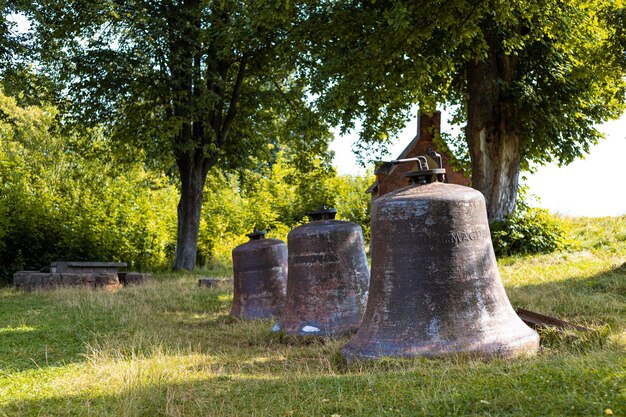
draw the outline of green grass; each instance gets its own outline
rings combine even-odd
[[[151,285],[123,289],[113,293],[72,289],[27,294],[7,288],[0,289],[0,416],[84,416],[93,415],[136,416],[427,416],[602,416],[609,408],[615,416],[626,416],[626,217],[601,219],[570,219],[572,238],[577,241],[570,252],[500,260],[500,271],[512,304],[597,329],[593,335],[542,333],[542,348],[537,357],[486,362],[470,358],[395,360],[346,364],[338,353],[348,339],[296,340],[270,334],[271,321],[238,321],[228,316],[232,294],[228,291],[197,288],[197,274],[159,274]]]

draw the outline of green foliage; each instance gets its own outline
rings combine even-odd
[[[16,269],[48,267],[51,261],[60,260],[124,261],[137,269],[164,267],[169,261],[166,247],[175,232],[175,189],[164,176],[145,169],[142,164],[121,162],[112,156],[107,142],[100,132],[94,130],[87,136],[65,137],[57,133],[56,112],[52,107],[21,107],[0,91],[0,185],[0,276],[6,280]]]
[[[502,256],[521,255],[544,253],[548,253],[564,249],[567,245],[565,223],[560,219],[550,214],[547,210],[521,205],[513,214],[500,221],[495,221],[490,224],[491,233],[494,249],[498,257]]]
[[[521,167],[527,170],[530,162],[544,163],[550,161],[568,163],[585,153],[601,136],[593,125],[619,116],[624,111],[626,94],[626,60],[623,53],[626,39],[623,23],[625,6],[621,0],[587,0],[502,2],[495,1],[475,2],[461,0],[429,3],[428,8],[418,2],[357,2],[347,0],[318,2],[308,10],[311,16],[301,30],[315,33],[303,55],[303,67],[319,106],[333,122],[339,124],[346,130],[354,128],[357,120],[362,121],[361,146],[384,143],[406,123],[416,102],[428,111],[442,103],[458,105],[457,123],[467,121],[468,86],[467,63],[485,60],[494,55],[515,74],[488,81],[502,89],[503,105],[512,107],[513,120],[507,120],[508,127],[521,135]]]
[[[121,1],[68,3],[58,0],[39,0],[22,4],[21,9],[34,23],[34,58],[46,73],[57,83],[63,119],[67,125],[95,127],[105,125],[120,148],[132,158],[143,152],[151,166],[176,167],[180,184],[181,199],[174,269],[192,269],[195,264],[203,185],[212,168],[233,171],[258,168],[254,164],[271,160],[271,145],[286,145],[298,150],[301,160],[325,153],[330,137],[326,123],[313,111],[305,93],[305,84],[294,77],[295,68],[294,53],[285,39],[302,18],[296,3],[279,1],[248,2],[244,1]]]
[[[360,148],[365,151],[387,143],[409,119],[416,104],[427,113],[439,105],[453,105],[457,110],[456,121],[465,126],[464,137],[468,147],[459,147],[454,138],[449,144],[452,149],[469,152],[467,156],[455,154],[459,167],[471,160],[472,186],[482,192],[486,199],[489,219],[501,219],[514,210],[520,171],[550,162],[567,164],[582,156],[602,137],[596,125],[620,116],[626,108],[626,76],[624,6],[623,0],[577,0],[473,1],[461,0],[428,2],[325,0],[310,5],[308,20],[299,29],[311,40],[301,52],[303,72],[318,107],[332,123],[340,125],[344,131],[360,127]]]
[[[330,188],[333,190],[335,197],[333,206],[337,208],[338,212],[338,219],[350,221],[358,224],[362,227],[365,241],[369,243],[370,237],[370,220],[371,196],[365,192],[376,179],[370,172],[364,176],[352,176],[348,175],[335,177],[330,180]]]
[[[22,7],[23,0],[0,0],[0,78],[4,83],[7,79],[16,80],[15,76],[21,72],[27,66],[23,58],[25,53],[28,49],[28,35],[19,31],[15,13],[17,8]]]
[[[205,199],[200,226],[200,235],[198,249],[198,265],[203,266],[230,263],[231,249],[249,239],[244,235],[256,227],[268,230],[268,237],[286,240],[289,230],[305,222],[307,212],[323,206],[338,208],[338,219],[352,221],[360,225],[363,229],[365,239],[369,241],[369,195],[364,192],[373,180],[370,176],[361,177],[353,176],[339,176],[331,169],[324,169],[320,159],[314,160],[315,169],[303,172],[297,168],[293,162],[294,155],[286,150],[279,151],[272,165],[253,171],[244,171],[237,175],[215,171],[210,173],[205,190]]]

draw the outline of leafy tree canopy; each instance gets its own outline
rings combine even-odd
[[[623,0],[540,0],[435,1],[423,2],[342,0],[320,2],[309,9],[311,17],[305,30],[314,33],[302,50],[303,71],[320,108],[345,130],[354,127],[355,121],[362,120],[361,141],[363,147],[385,141],[406,122],[412,105],[417,103],[426,111],[433,110],[437,104],[453,104],[457,107],[456,122],[467,123],[465,138],[471,159],[472,184],[486,196],[489,218],[500,218],[514,210],[520,169],[552,161],[567,163],[584,154],[601,136],[594,125],[619,116],[624,110],[626,83],[624,20]]]
[[[410,117],[411,106],[417,103],[430,111],[438,104],[458,105],[457,123],[467,121],[467,62],[485,59],[492,49],[512,58],[513,73],[508,79],[500,78],[496,82],[502,84],[502,95],[514,105],[515,118],[511,121],[522,134],[523,163],[526,170],[531,162],[543,163],[555,160],[565,164],[582,155],[600,136],[594,125],[619,116],[624,111],[626,61],[624,27],[624,4],[621,0],[515,1],[445,1],[421,2],[344,0],[320,3],[310,11],[313,17],[309,23],[316,34],[306,47],[304,65],[306,75],[311,81],[311,92],[320,97],[316,103],[346,130],[354,128],[356,120],[363,120],[361,138],[364,144],[387,141],[390,134],[398,131]]]
[[[53,106],[23,106],[0,90],[0,285],[9,280],[15,270],[48,268],[52,260],[125,261],[132,268],[162,269],[171,264],[176,242],[176,188],[172,179],[140,162],[130,162],[110,148],[116,145],[97,128],[67,136],[59,127],[58,112]],[[236,172],[211,171],[204,189],[205,201],[201,215],[197,262],[201,266],[230,264],[232,248],[248,239],[244,236],[256,226],[270,231],[271,236],[285,240],[289,230],[305,221],[306,212],[324,205],[338,208],[340,217],[361,224],[367,237],[369,218],[369,197],[364,192],[373,178],[337,176],[324,155],[306,160],[313,169],[304,169],[299,152],[283,145],[271,149],[272,159],[256,161],[252,169],[241,169]]]
[[[115,136],[127,142],[131,139],[158,155],[180,154],[200,147],[205,155],[226,168],[238,168],[248,163],[251,152],[267,153],[266,143],[277,140],[274,128],[279,117],[287,119],[303,133],[312,133],[304,142],[302,136],[281,138],[291,141],[291,146],[319,150],[324,148],[328,135],[325,128],[308,109],[302,94],[303,85],[291,78],[294,63],[285,39],[297,19],[295,6],[279,0],[249,3],[238,1],[85,1],[71,5],[55,0],[36,1],[27,11],[35,24],[41,61],[46,64],[46,70],[66,89],[62,109],[67,121],[74,121],[81,125],[107,123]],[[181,135],[187,123],[194,124],[190,133]]]
[[[301,155],[298,161],[305,165],[310,156],[325,153],[330,136],[326,126],[311,109],[304,93],[304,83],[292,76],[295,66],[293,46],[287,40],[302,16],[294,3],[280,0],[251,2],[228,0],[149,1],[145,0],[122,1],[118,0],[67,2],[56,0],[38,0],[22,8],[34,24],[40,61],[45,65],[45,70],[62,88],[60,107],[67,123],[82,126],[104,124],[124,154],[134,158],[138,148],[145,150],[149,161],[158,161],[165,166],[175,166],[180,183],[181,197],[178,210],[178,238],[175,268],[190,269],[194,266],[203,189],[208,173],[213,167],[230,170],[252,167],[260,160],[272,158],[272,144],[285,143]]]

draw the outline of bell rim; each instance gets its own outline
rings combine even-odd
[[[358,338],[358,332],[341,350],[342,355],[347,358],[371,360],[376,360],[384,357],[407,358],[415,358],[419,357],[430,358],[441,358],[459,355],[464,355],[486,359],[490,359],[503,358],[507,359],[536,354],[540,347],[540,338],[537,332],[524,324],[527,329],[517,337],[513,337],[505,338],[502,342],[498,343],[496,338],[493,340],[483,340],[481,344],[475,349],[464,350],[462,343],[450,349],[434,349],[425,344],[412,346],[408,344],[397,349],[380,350],[366,349],[367,344],[354,348],[349,345]],[[366,353],[368,351],[377,353]]]

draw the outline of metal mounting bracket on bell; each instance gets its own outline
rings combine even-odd
[[[334,220],[338,211],[334,208],[327,208],[323,205],[320,209],[307,212],[307,215],[311,221],[330,220]]]
[[[252,230],[254,231],[245,235],[251,239],[249,240],[259,240],[265,238],[265,236],[267,233],[267,231],[265,230],[260,230],[256,227]]]
[[[417,162],[417,170],[408,172],[405,176],[411,181],[411,184],[425,184],[435,182],[444,182],[446,171],[443,167],[442,156],[430,148],[429,155],[438,164],[437,168],[430,168],[428,160],[425,156],[419,156],[412,158],[400,159],[391,161],[392,164],[397,164],[413,162]]]
[[[379,358],[383,356],[407,357],[420,356],[434,357],[462,353],[466,353],[488,358],[493,356],[510,357],[537,352],[539,341],[537,333],[524,324],[512,308],[501,281],[491,240],[484,198],[480,192],[468,187],[441,182],[445,171],[442,167],[431,169],[423,156],[394,162],[418,162],[418,169],[407,175],[416,180],[414,184],[383,195],[373,203],[371,214],[371,276],[368,302],[361,327],[341,352],[348,358]]]

